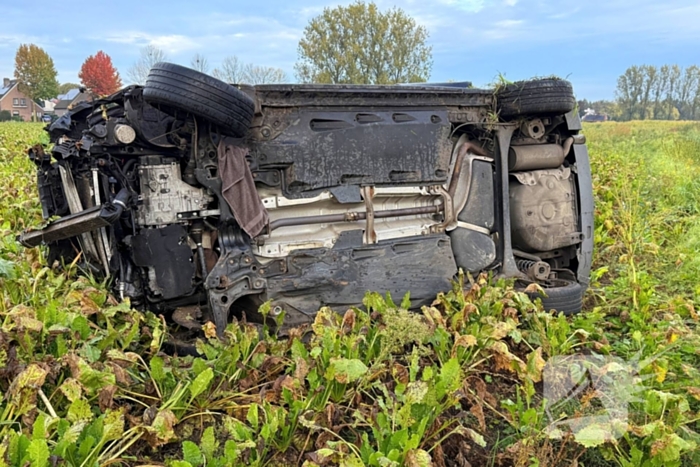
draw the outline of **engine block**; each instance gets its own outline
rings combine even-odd
[[[136,214],[137,224],[144,226],[164,225],[181,222],[183,213],[189,213],[204,210],[213,199],[206,189],[193,187],[182,180],[180,163],[173,159],[162,158],[159,156],[143,156],[139,170],[140,188],[139,207]]]

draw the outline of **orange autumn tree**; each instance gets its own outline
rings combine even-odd
[[[119,90],[122,85],[119,74],[113,65],[110,56],[106,54],[102,51],[98,51],[94,56],[90,56],[85,60],[78,75],[83,85],[91,92],[97,95],[102,96],[109,95]]]

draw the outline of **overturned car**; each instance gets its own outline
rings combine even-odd
[[[412,308],[428,304],[439,291],[447,290],[460,269],[473,273],[484,271],[518,279],[520,284],[537,283],[547,292],[542,297],[545,307],[572,314],[581,309],[583,290],[587,287],[592,253],[593,207],[589,161],[570,83],[554,79],[515,83],[494,91],[455,85],[362,86],[356,85],[278,85],[234,86],[176,64],[159,63],[151,71],[145,86],[130,86],[107,98],[81,103],[47,128],[54,146],[49,153],[36,146],[28,154],[37,167],[37,182],[44,218],[53,220],[40,230],[24,231],[18,240],[27,247],[48,244],[50,260],[78,261],[85,270],[110,279],[115,294],[137,306],[164,314],[193,334],[210,320],[220,335],[231,318],[261,319],[259,305],[269,302],[272,317],[285,312],[285,325],[295,326],[310,321],[322,305],[342,310],[360,305],[367,290],[402,296],[409,291]]]

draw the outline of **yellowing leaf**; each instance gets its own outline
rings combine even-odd
[[[546,362],[542,357],[542,349],[541,347],[532,352],[528,355],[527,366],[527,372],[530,377],[532,381],[536,383],[542,381],[542,373],[545,366]]]
[[[415,449],[410,451],[406,454],[405,465],[407,467],[433,467],[432,459],[430,455],[427,451],[420,449]]]
[[[67,378],[64,382],[60,387],[60,391],[64,394],[69,401],[74,402],[82,397],[82,388],[79,382],[73,378]]]
[[[523,374],[526,370],[526,364],[517,356],[511,353],[506,343],[502,341],[495,341],[490,347],[495,364],[496,370],[506,370],[514,373]]]
[[[159,412],[158,412],[150,428],[154,436],[149,437],[149,443],[154,447],[165,444],[177,438],[174,431],[174,426],[177,422],[177,419],[171,410],[164,410]]]
[[[367,366],[361,361],[357,359],[331,359],[331,363],[326,373],[326,379],[334,379],[340,383],[345,384],[356,381],[366,374],[368,370]]]
[[[205,337],[209,339],[214,338],[217,336],[216,331],[216,326],[213,322],[209,321],[202,326],[203,332],[204,330]]]

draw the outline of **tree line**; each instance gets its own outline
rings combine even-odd
[[[618,79],[614,101],[603,100],[592,102],[584,99],[579,101],[578,106],[582,114],[587,109],[593,109],[599,114],[604,114],[615,120],[623,121],[652,119],[665,120],[700,120],[700,67],[694,65],[684,68],[677,65],[664,65],[660,67],[650,65],[630,66]]]

